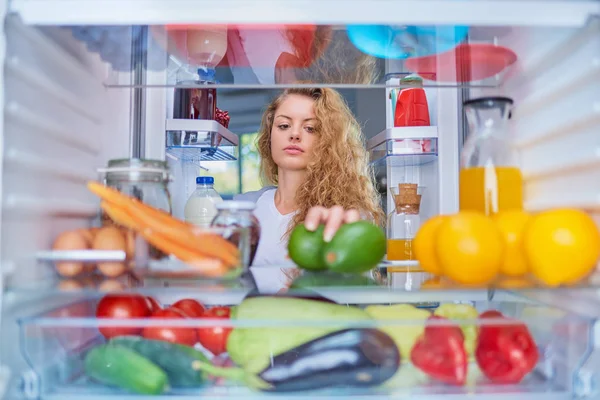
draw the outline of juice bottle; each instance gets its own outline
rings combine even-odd
[[[523,209],[523,178],[510,147],[507,124],[513,100],[505,97],[486,97],[465,101],[464,107],[470,130],[470,135],[465,143],[461,157],[461,169],[459,179],[459,202],[460,210],[469,210],[480,211],[489,215],[503,210],[518,209]]]

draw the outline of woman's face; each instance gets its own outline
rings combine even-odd
[[[315,127],[317,122],[314,112],[314,100],[307,96],[291,94],[287,96],[276,110],[274,117],[273,126],[271,132],[271,153],[274,161],[279,169],[288,170],[302,170],[306,169],[312,157],[313,151],[313,147],[316,141]]]

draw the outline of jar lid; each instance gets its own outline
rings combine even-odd
[[[196,184],[201,185],[210,185],[214,184],[214,178],[209,176],[200,176],[196,178]]]
[[[251,211],[256,208],[256,203],[249,201],[223,201],[215,205],[217,210],[240,210]]]
[[[138,180],[144,180],[149,178],[152,180],[169,180],[169,167],[166,161],[159,160],[141,159],[134,158],[130,159],[117,159],[109,160],[107,168],[99,168],[98,173],[105,173],[108,179],[117,178],[115,179]]]

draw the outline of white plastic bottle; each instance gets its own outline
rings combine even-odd
[[[186,221],[195,225],[202,227],[209,227],[213,219],[217,213],[216,204],[217,204],[223,201],[221,197],[214,189],[214,178],[207,176],[196,177],[197,187],[188,200],[184,209],[184,216]]]

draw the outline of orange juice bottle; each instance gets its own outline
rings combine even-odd
[[[503,210],[516,209],[523,209],[523,178],[510,147],[508,135],[508,121],[511,107],[513,103],[512,99],[504,97],[485,97],[466,101],[464,107],[470,130],[470,135],[465,143],[461,157],[461,169],[459,179],[459,204],[460,210],[471,210],[480,211],[489,215]]]

